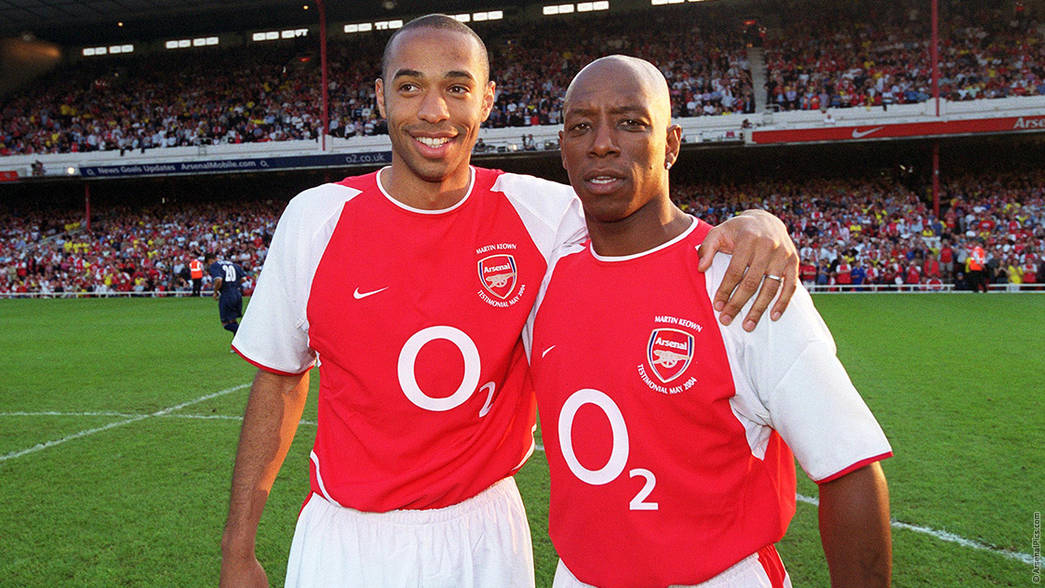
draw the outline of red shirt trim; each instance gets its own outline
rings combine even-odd
[[[822,484],[833,481],[843,476],[862,468],[875,462],[883,460],[892,456],[894,454],[891,451],[859,461],[836,473],[828,476],[815,482],[818,484]]]
[[[305,370],[300,372],[287,372],[278,370],[259,363],[251,359],[239,350],[234,345],[230,345],[231,349],[243,359],[252,365],[262,370],[276,375],[285,376],[299,376],[308,372],[311,368]]]
[[[784,566],[774,545],[770,544],[757,551],[758,560],[770,581],[772,588],[784,588],[788,575]]]

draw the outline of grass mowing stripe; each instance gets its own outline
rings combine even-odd
[[[990,552],[1022,562],[1029,565],[1033,564],[1033,557],[1029,554],[1005,550],[968,539],[952,533],[923,526],[906,523],[892,519],[891,526],[895,528],[903,529],[925,534],[940,540],[955,543],[964,547]],[[242,417],[222,415],[183,415],[161,414],[165,411],[148,415],[139,415],[123,422],[92,430],[96,432],[124,424],[151,417],[161,417],[207,420],[241,420]],[[0,413],[0,417],[7,416],[132,416],[118,413],[61,413],[49,411],[38,413]],[[813,497],[797,494],[796,499],[800,502],[818,506],[819,500]],[[312,421],[302,420],[299,425],[315,425]],[[536,445],[535,450],[542,452],[546,450],[543,445]],[[245,385],[222,392],[227,393],[245,387]],[[202,401],[220,394],[219,393],[197,400]],[[78,434],[68,438],[70,439],[85,435]],[[3,456],[0,461],[9,457]]]
[[[1033,564],[1033,558],[1031,554],[1009,551],[968,539],[955,534],[925,526],[909,524],[892,519],[891,526],[895,528],[904,529],[929,535],[937,539],[955,543],[965,547],[991,552],[1006,557],[1031,565]],[[797,501],[817,506],[819,505],[819,499],[801,494],[796,494]],[[545,448],[541,443],[536,446],[536,451],[544,452]]]
[[[36,412],[6,412],[0,413],[0,417],[24,417],[47,416],[76,417],[98,417],[98,416],[127,418],[141,416],[140,414],[116,412],[112,411],[92,412],[71,412],[49,411],[38,411]]]
[[[961,546],[993,553],[1028,564],[1033,566],[1033,556],[1029,554],[1007,550],[965,538],[953,533],[924,526],[906,523],[895,519],[891,519],[891,527],[912,531],[929,535],[939,540],[955,543]],[[812,505],[819,506],[819,499],[801,494],[796,494],[797,501]]]
[[[896,519],[921,522],[1009,552],[1030,552],[1032,516],[1045,499],[1045,472],[1033,465],[1045,458],[1045,446],[1032,442],[1040,424],[1040,392],[1045,386],[1040,358],[1045,354],[1045,296],[898,295],[813,297],[835,336],[841,360],[891,440],[897,455],[885,463]],[[0,463],[0,529],[7,531],[0,543],[0,585],[159,586],[215,585],[220,561],[217,545],[225,520],[229,478],[246,394],[241,391],[33,455]],[[0,412],[117,412],[123,416],[31,416],[0,419],[0,454],[111,422],[154,412],[200,394],[249,381],[256,369],[227,353],[228,333],[218,328],[210,299],[0,301],[0,355],[18,369],[0,369]],[[894,531],[894,584],[909,588],[1014,586],[1028,583],[1026,563],[917,532]],[[272,578],[282,578],[301,497],[307,495],[308,448],[315,424],[300,432],[273,487],[259,533],[258,555]],[[548,477],[544,455],[537,453],[517,475],[533,533],[537,586],[551,586],[557,557],[547,534]],[[825,586],[829,583],[814,510],[802,506],[780,547],[796,585]],[[319,377],[314,375],[304,418],[314,423]],[[800,475],[798,493],[817,497],[816,485]]]
[[[110,412],[72,412],[42,411],[40,412],[0,412],[0,418],[5,417],[24,417],[47,416],[74,417],[90,417],[105,416],[130,418],[144,416],[151,416],[165,418],[209,420],[229,420],[242,421],[242,416],[226,415],[161,414],[144,415],[128,413]],[[300,420],[299,425],[308,425],[315,426],[316,422],[307,420]]]
[[[103,426],[78,432],[62,438],[38,444],[23,450],[13,452],[0,456],[0,463],[34,453],[73,440],[153,417],[163,416],[177,410],[249,387],[249,383],[240,385],[228,388],[170,407],[152,413],[135,416]]]

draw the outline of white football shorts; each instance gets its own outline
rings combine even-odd
[[[509,477],[494,484],[479,494],[458,504],[438,509],[392,511],[384,513],[364,512],[335,505],[316,493],[312,495],[299,516],[288,561],[286,586],[293,588],[337,586],[367,588],[391,587],[458,588],[482,588],[491,587],[534,588],[533,557],[529,525],[515,481]]]
[[[773,546],[769,546],[745,558],[711,579],[691,587],[695,588],[793,588],[790,579],[783,567]],[[558,562],[552,588],[595,588],[576,579],[560,558]],[[668,588],[688,588],[682,585],[673,585]],[[762,561],[759,557],[766,557],[767,561]]]

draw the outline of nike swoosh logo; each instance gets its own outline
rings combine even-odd
[[[546,356],[550,351],[556,347],[556,345],[552,345],[544,350],[541,355],[542,358]]]
[[[353,293],[353,297],[358,300],[368,297],[381,292],[388,289],[388,287],[386,287],[371,291],[367,292],[360,292],[358,286]]]
[[[861,131],[855,128],[853,129],[851,134],[852,138],[857,139],[865,137],[874,133],[884,128],[884,126],[881,126],[863,131]]]

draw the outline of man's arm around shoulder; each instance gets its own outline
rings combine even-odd
[[[253,382],[244,416],[232,479],[229,512],[222,540],[221,586],[268,586],[267,577],[255,554],[255,543],[257,528],[269,492],[291,444],[303,411],[309,387],[309,373],[293,376],[282,376],[259,370]]]
[[[880,465],[876,462],[819,486],[819,523],[821,538],[830,573],[832,588],[856,587],[865,588],[886,587],[890,585],[892,558],[888,487]]]
[[[753,331],[771,301],[776,297],[770,318],[777,321],[787,307],[798,284],[798,253],[785,225],[779,218],[763,210],[747,210],[713,228],[708,234],[700,248],[699,271],[708,271],[716,252],[732,253],[732,258],[714,297],[714,308],[720,312],[719,321],[727,326],[753,295],[758,294],[743,323],[744,331]],[[774,276],[764,280],[763,276]]]

